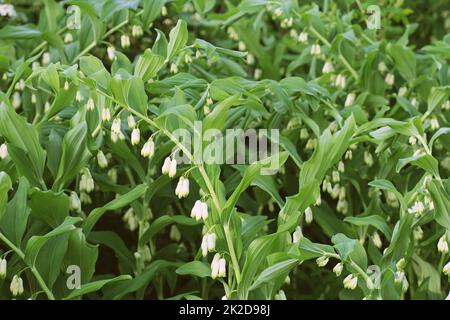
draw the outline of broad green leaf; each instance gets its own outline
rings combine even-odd
[[[25,233],[30,212],[30,210],[27,205],[27,198],[30,185],[26,178],[22,177],[19,181],[19,185],[13,199],[10,201],[6,207],[6,211],[2,217],[2,208],[0,207],[0,229],[7,238],[14,244],[19,247],[21,247],[22,239]],[[4,172],[0,172],[0,206],[6,205],[6,203],[8,192],[11,187],[11,182],[8,177]],[[2,205],[1,201],[4,201]]]
[[[93,292],[95,292],[101,289],[107,284],[125,280],[129,280],[133,278],[132,277],[128,275],[123,275],[110,279],[100,280],[84,284],[78,289],[73,290],[68,296],[63,299],[65,300],[71,300]]]
[[[167,58],[168,60],[172,58],[174,56],[182,49],[183,49],[188,39],[187,24],[184,20],[179,19],[176,26],[170,31],[169,38],[169,42],[167,48]]]
[[[143,196],[149,186],[142,184],[137,186],[131,190],[127,193],[118,197],[110,202],[106,204],[102,207],[97,208],[91,211],[91,212],[83,223],[83,230],[85,234],[89,234],[89,233],[100,218],[108,211],[113,211],[124,207],[128,205]]]
[[[69,209],[70,201],[68,196],[62,192],[58,192],[56,193],[50,190],[46,191],[41,191],[36,189],[31,192],[30,196],[29,205],[31,209],[31,213],[32,217],[36,218],[44,222],[50,226],[55,228],[62,223],[69,214]]]
[[[180,275],[190,275],[202,278],[209,277],[211,276],[211,267],[203,262],[199,261],[192,261],[183,265],[176,269],[176,273]]]
[[[46,234],[41,236],[34,236],[29,239],[26,246],[25,253],[25,259],[29,265],[34,266],[38,255],[43,246],[47,243],[48,240],[59,235],[67,233],[72,231],[76,229],[75,224],[81,221],[82,219],[78,217],[72,217],[68,216],[64,221],[64,222],[54,229]]]

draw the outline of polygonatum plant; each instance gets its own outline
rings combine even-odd
[[[447,1],[401,1],[193,0],[38,0],[17,0],[0,2],[0,299],[440,299],[449,298],[450,260],[448,245],[450,241],[450,10]]]

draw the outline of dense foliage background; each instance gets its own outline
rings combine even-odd
[[[396,1],[142,0],[118,0],[26,1],[19,0],[0,3],[0,299],[221,299],[444,299],[449,295],[450,187],[450,68],[450,7],[448,1]],[[172,164],[171,151],[182,146],[172,132],[179,127],[192,131],[194,121],[202,121],[204,128],[280,129],[279,170],[275,175],[260,175],[268,163],[261,161],[248,165]],[[376,4],[380,14],[380,28],[369,28],[367,22],[377,18],[366,10]]]

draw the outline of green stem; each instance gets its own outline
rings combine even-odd
[[[53,294],[47,286],[45,282],[37,269],[33,266],[28,265],[26,261],[25,260],[25,255],[21,249],[17,247],[7,238],[0,231],[0,239],[22,259],[27,266],[28,266],[35,277],[43,291],[45,292],[49,300],[55,300],[55,298]]]

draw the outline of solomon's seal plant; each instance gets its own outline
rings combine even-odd
[[[436,1],[431,8],[427,1],[383,1],[375,11],[374,1],[164,0],[16,1],[0,2],[0,299],[441,299],[448,298],[450,267],[450,134],[450,11],[445,1]]]

